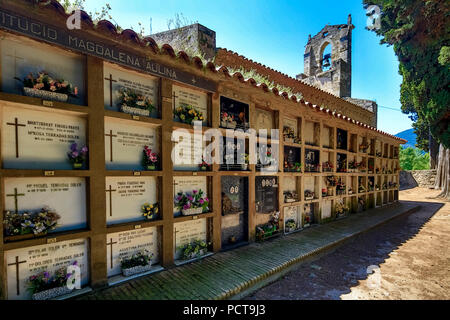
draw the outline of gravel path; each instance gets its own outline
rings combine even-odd
[[[334,251],[312,262],[301,264],[281,279],[257,291],[246,299],[252,300],[267,299],[271,300],[284,299],[282,300],[352,299],[450,299],[450,203],[427,198],[438,194],[439,192],[422,188],[400,191],[400,200],[421,202],[422,209],[409,215],[403,216],[364,234],[345,244]],[[374,268],[373,272],[367,272],[368,268]]]

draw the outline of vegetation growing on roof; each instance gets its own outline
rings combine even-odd
[[[226,66],[231,74],[238,72],[242,74],[245,79],[253,78],[256,82],[262,84],[266,84],[271,91],[274,87],[280,92],[287,92],[291,96],[295,96],[299,101],[303,98],[302,94],[298,92],[294,92],[292,88],[278,84],[271,80],[266,76],[260,74],[254,69],[247,70],[243,67],[235,68]]]

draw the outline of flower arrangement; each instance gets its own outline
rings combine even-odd
[[[285,169],[288,169],[285,171],[296,172],[301,172],[302,166],[302,164],[300,162],[290,163],[285,162]]]
[[[315,193],[314,192],[309,190],[305,190],[304,194],[305,198],[305,200],[313,200],[315,196]]]
[[[353,188],[350,187],[348,190],[348,194],[353,194]]]
[[[32,294],[34,300],[42,300],[36,297],[42,296],[45,300],[45,298],[52,298],[60,294],[38,295],[36,294],[47,292],[50,290],[60,288],[64,288],[68,291],[63,290],[62,293],[68,293],[72,290],[67,289],[68,281],[73,274],[67,273],[67,267],[63,267],[58,269],[53,276],[47,271],[43,271],[39,273],[28,278],[27,285],[27,290]],[[76,266],[79,264],[75,261],[70,265]],[[73,279],[72,282],[73,284],[76,279]]]
[[[44,208],[39,211],[35,213],[12,213],[8,211],[5,214],[4,223],[5,236],[27,235],[28,234],[41,235],[45,234],[49,231],[56,229],[58,220],[60,219],[60,216],[56,213],[47,208]]]
[[[327,176],[326,178],[327,186],[329,186],[333,187],[337,185],[338,180],[336,176]]]
[[[300,144],[301,142],[300,138],[298,138],[295,134],[294,129],[288,126],[284,126],[283,129],[283,133],[284,141],[290,143],[295,143]]]
[[[123,112],[130,113],[136,113],[140,115],[149,116],[155,108],[151,99],[147,96],[141,94],[132,89],[123,87],[119,91],[119,103]]]
[[[143,155],[143,166],[147,168],[147,170],[156,170],[157,167],[159,163],[159,155],[156,153],[151,151],[153,150],[148,147],[149,146],[144,146]]]
[[[204,121],[204,116],[202,112],[197,110],[194,106],[185,103],[181,103],[179,107],[177,107],[174,111],[174,116],[176,116],[183,123],[185,123],[191,125],[193,121]]]
[[[199,165],[199,169],[202,171],[206,171],[210,169],[211,165],[212,164],[209,164],[205,161],[203,157],[202,156],[202,160],[200,164]]]
[[[323,172],[332,172],[334,167],[331,161],[327,161],[322,163]]]
[[[180,249],[182,253],[181,259],[183,260],[187,260],[196,258],[202,256],[206,254],[211,243],[201,240],[195,240],[195,241],[184,246],[179,247],[179,251]]]
[[[141,208],[141,212],[146,219],[149,220],[154,220],[158,217],[159,211],[159,204],[157,203],[152,204],[146,203],[143,204]]]
[[[209,199],[204,196],[204,192],[200,189],[199,191],[193,189],[192,194],[188,193],[179,192],[175,198],[175,207],[182,211],[183,215],[189,215],[198,214],[209,211]]]
[[[304,228],[305,227],[311,226],[310,225],[312,222],[311,216],[307,215],[305,215],[303,221]]]
[[[350,170],[354,170],[358,168],[358,164],[356,160],[353,160],[349,162],[348,165],[348,169]]]
[[[384,190],[385,190],[389,187],[387,187],[387,183],[383,183],[382,188]]]
[[[335,206],[335,213],[337,217],[339,217],[345,215],[349,212],[349,207],[347,206],[343,203],[338,202]]]
[[[285,226],[286,232],[290,232],[295,231],[297,227],[297,223],[293,219],[289,219],[288,221],[287,219]]]
[[[285,199],[285,203],[290,203],[298,201],[298,193],[294,191],[285,191],[284,194]]]
[[[67,155],[69,160],[72,164],[74,169],[78,169],[82,168],[83,165],[86,160],[87,156],[88,150],[87,146],[83,146],[80,150],[78,147],[77,143],[72,143],[70,147],[70,150]]]
[[[236,128],[237,122],[235,119],[234,115],[230,114],[226,112],[221,112],[221,126],[225,128],[229,128],[232,129]]]
[[[362,185],[359,185],[358,190],[359,193],[363,193],[366,192],[366,188]]]
[[[305,168],[305,172],[319,172],[320,168],[321,165],[317,163],[306,163]]]
[[[339,180],[336,186],[336,191],[337,195],[340,195],[345,194],[346,188],[346,184],[341,180]]]
[[[153,259],[154,255],[154,254],[145,249],[145,250],[139,252],[134,254],[130,257],[122,259],[121,258],[120,264],[121,262],[121,269],[129,269],[140,266],[146,267],[145,266],[151,265],[151,260]]]
[[[78,93],[78,88],[67,81],[60,79],[55,79],[50,76],[46,71],[41,71],[36,74],[30,73],[23,79],[15,78],[17,80],[22,82],[24,87],[24,91],[25,95],[43,98],[47,98],[63,102],[67,102],[69,96],[77,97]]]

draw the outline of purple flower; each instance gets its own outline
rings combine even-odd
[[[73,143],[73,145],[72,143],[70,147],[71,151],[75,152],[76,150],[77,152],[77,143]]]
[[[78,265],[78,263],[79,262],[75,261],[71,264],[74,266]]]
[[[207,197],[205,198],[204,199],[205,202],[209,202],[209,200]]]
[[[49,278],[49,273],[48,272],[44,272],[44,276],[45,278]]]
[[[193,194],[197,194],[198,191],[197,190],[193,190]]]
[[[78,157],[79,153],[78,151],[73,151],[72,154],[73,159],[74,158]]]
[[[193,201],[193,197],[191,196],[189,196],[187,197],[189,201]]]
[[[204,204],[204,200],[202,198],[201,200],[200,198],[199,203],[203,205]]]
[[[88,152],[88,148],[85,146],[81,149],[81,153],[84,154],[86,154]]]
[[[183,206],[184,211],[185,210],[190,209],[191,205],[189,204],[187,204]]]

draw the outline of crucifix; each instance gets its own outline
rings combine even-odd
[[[16,147],[15,145],[16,153],[16,158],[19,158],[19,142],[18,129],[19,127],[23,127],[27,126],[25,124],[21,124],[18,122],[18,118],[15,118],[15,122],[13,123],[7,123],[7,125],[15,126],[15,141]]]
[[[113,92],[113,82],[117,82],[117,80],[114,80],[112,76],[112,75],[111,73],[109,78],[106,78],[104,79],[110,82],[109,88],[110,86],[110,104],[111,108],[113,106],[112,104],[113,100],[112,96]]]
[[[15,258],[15,262],[13,263],[8,264],[8,266],[16,266],[16,280],[17,296],[21,295],[20,294],[20,289],[19,272],[19,268],[20,264],[26,263],[28,261],[19,261],[19,257],[17,255]]]
[[[175,110],[176,106],[176,98],[180,98],[175,94],[177,93],[173,92],[173,107]]]
[[[110,269],[114,268],[113,267],[113,245],[116,244],[117,244],[117,242],[113,242],[113,240],[114,239],[110,238],[110,242],[105,245],[107,245],[111,246],[110,247]]]
[[[17,56],[16,51],[15,49],[14,51],[14,55],[7,55],[5,56],[10,57],[14,59],[14,77],[17,77],[17,64],[18,60],[25,60],[24,58]]]
[[[109,189],[106,190],[106,192],[109,192],[109,205],[110,217],[112,217],[112,192],[116,192],[117,191],[116,189],[112,189],[112,187],[113,186],[109,185]]]
[[[18,193],[17,188],[14,188],[14,194],[8,194],[5,196],[10,197],[14,197],[15,209],[15,213],[18,213],[18,197],[20,196],[24,196],[26,195],[22,193]]]
[[[113,137],[117,137],[117,135],[113,135],[113,133],[111,129],[109,134],[106,134],[104,135],[110,137],[110,162],[113,162]]]

